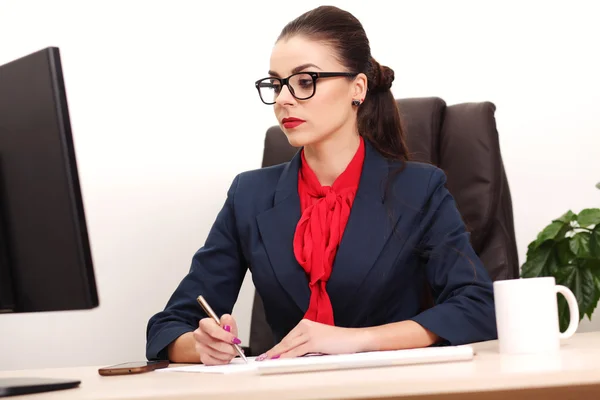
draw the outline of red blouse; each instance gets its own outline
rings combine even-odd
[[[309,306],[304,318],[325,324],[334,325],[334,317],[331,303],[326,290],[326,285],[331,273],[335,256],[348,220],[358,186],[362,170],[365,154],[363,137],[361,137],[359,148],[344,172],[336,179],[332,186],[321,186],[315,174],[306,162],[303,150],[301,154],[302,163],[299,171],[298,190],[302,215],[297,226],[293,243],[295,257],[308,275],[311,294]]]

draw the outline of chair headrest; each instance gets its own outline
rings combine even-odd
[[[448,177],[447,184],[448,189],[455,198],[459,210],[468,229],[471,233],[471,241],[475,250],[479,253],[489,232],[501,198],[500,194],[503,188],[503,167],[495,118],[495,105],[489,102],[455,104],[446,108],[440,136],[439,147],[440,158],[439,167],[445,171]]]
[[[403,125],[407,135],[406,140],[411,159],[417,161],[438,165],[439,161],[439,137],[443,121],[444,113],[446,106],[445,101],[437,97],[428,97],[426,98],[418,98],[398,99],[397,102]]]

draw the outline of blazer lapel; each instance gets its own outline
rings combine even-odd
[[[299,264],[294,256],[293,243],[296,227],[301,215],[299,197],[297,189],[298,181],[298,173],[301,160],[298,152],[284,169],[279,180],[274,197],[274,207],[258,215],[257,219],[258,227],[272,267],[277,278],[281,285],[290,295],[303,313],[307,310],[310,299],[310,293],[307,276],[304,270]]]
[[[375,263],[384,246],[388,240],[399,217],[390,213],[392,211],[384,202],[385,189],[389,172],[389,163],[373,148],[371,144],[365,141],[365,149],[366,153],[358,190],[352,208],[334,263],[332,272],[327,287],[333,303],[333,297],[346,300],[337,302],[338,308],[334,307],[334,315],[339,315],[358,289]]]
[[[365,159],[358,189],[347,225],[337,252],[332,271],[327,287],[334,309],[334,315],[339,315],[352,296],[359,288],[376,261],[397,222],[399,215],[391,215],[384,201],[385,187],[389,171],[389,163],[372,146],[369,142],[365,141]],[[273,207],[257,216],[258,227],[272,267],[279,282],[290,295],[302,312],[306,312],[310,299],[310,291],[306,274],[295,258],[293,248],[293,239],[300,216],[300,203],[297,188],[300,163],[300,153],[298,152],[283,171],[276,188]],[[336,298],[343,301],[335,302]]]

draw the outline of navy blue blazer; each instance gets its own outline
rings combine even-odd
[[[334,313],[335,325],[343,327],[368,327],[405,320],[415,321],[453,345],[496,339],[497,335],[491,279],[470,244],[468,233],[452,197],[445,186],[446,175],[435,166],[413,162],[405,163],[402,172],[395,173],[402,164],[386,160],[366,141],[364,163],[358,190],[327,286]],[[293,255],[293,236],[301,215],[297,184],[300,157],[298,152],[289,163],[242,173],[236,176],[204,245],[193,256],[190,270],[173,293],[164,310],[153,316],[147,325],[147,359],[167,359],[166,347],[180,335],[194,330],[205,316],[195,298],[202,293],[218,315],[231,313],[247,269],[251,270],[253,282],[263,300],[267,319],[277,341],[281,340],[303,317],[308,307],[310,295],[307,276]],[[435,302],[434,306],[426,310],[421,309],[425,281],[429,283]]]

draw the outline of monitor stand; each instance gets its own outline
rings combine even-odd
[[[0,397],[4,397],[37,393],[66,389],[75,388],[79,386],[81,382],[77,380],[68,380],[44,378],[32,378],[24,377],[22,378],[0,378]]]

